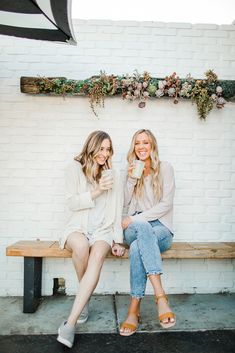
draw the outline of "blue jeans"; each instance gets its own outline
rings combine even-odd
[[[141,298],[144,297],[147,279],[147,275],[158,274],[162,274],[162,264],[161,253],[169,249],[172,243],[173,234],[158,220],[153,220],[155,221],[145,222],[135,221],[130,224],[127,229],[124,230],[124,237],[125,241],[130,247],[129,253],[130,259],[130,275],[131,297]]]

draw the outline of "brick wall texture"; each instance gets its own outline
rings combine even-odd
[[[188,101],[181,101],[177,106],[169,99],[151,100],[144,109],[138,108],[136,102],[126,102],[117,97],[106,99],[105,108],[98,108],[98,119],[90,110],[88,97],[61,97],[28,95],[20,93],[20,76],[62,76],[75,79],[83,79],[98,74],[102,70],[109,74],[133,73],[136,68],[140,73],[146,70],[154,77],[163,77],[176,71],[183,79],[188,73],[197,78],[202,78],[206,69],[214,69],[220,79],[235,79],[235,26],[224,25],[176,23],[91,20],[75,20],[74,24],[78,45],[73,46],[0,36],[0,228],[0,295],[22,295],[23,258],[5,257],[5,246],[18,240],[29,239],[57,239],[62,230],[67,214],[64,198],[64,168],[80,150],[89,132],[98,129],[106,130],[112,137],[115,150],[114,165],[124,171],[131,136],[138,128],[151,128],[157,137],[161,159],[170,161],[174,165],[177,188],[175,202],[175,241],[234,241],[235,225],[235,103],[228,102],[223,110],[213,109],[206,121],[200,121],[195,107]],[[167,293],[211,293],[235,290],[234,260],[165,260],[163,280]],[[96,293],[129,292],[129,260],[106,260]],[[53,278],[62,276],[66,281],[66,293],[71,294],[76,292],[77,284],[71,260],[47,259],[43,266],[43,294],[48,295],[52,294]],[[146,292],[151,293],[149,285]]]

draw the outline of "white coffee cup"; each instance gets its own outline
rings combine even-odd
[[[108,183],[110,183],[110,190],[113,186],[113,170],[111,169],[104,169],[106,170],[102,170],[101,174],[103,178],[104,177]]]
[[[134,178],[140,179],[142,175],[144,168],[145,164],[146,163],[140,160],[134,160],[133,162],[133,166],[134,166],[132,170],[131,176]]]
[[[113,170],[111,169],[104,169],[106,170],[102,170],[101,174],[103,175],[101,176],[107,177],[109,179],[113,179]]]

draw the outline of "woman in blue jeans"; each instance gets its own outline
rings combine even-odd
[[[125,205],[128,209],[126,218],[124,218],[122,223],[126,243],[130,246],[130,271],[131,299],[126,319],[121,325],[120,330],[120,334],[124,336],[129,336],[136,332],[140,318],[140,303],[145,294],[147,278],[149,278],[154,291],[159,317],[159,322],[163,328],[169,328],[175,325],[177,319],[169,306],[167,297],[165,293],[161,282],[162,266],[161,253],[169,249],[172,243],[173,233],[172,225],[173,211],[173,201],[175,190],[174,172],[172,166],[167,162],[160,161],[159,159],[157,143],[156,139],[150,130],[143,129],[136,132],[133,136],[130,149],[127,157],[129,164],[128,173],[125,188]],[[139,179],[133,177],[134,160],[144,161],[144,171]]]

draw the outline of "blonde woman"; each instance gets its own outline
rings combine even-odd
[[[66,227],[64,234],[60,242],[61,248],[65,248],[72,252],[72,258],[78,279],[79,283],[79,288],[71,311],[67,320],[62,323],[58,330],[58,335],[57,340],[66,346],[71,348],[74,341],[76,323],[86,322],[88,315],[88,301],[98,282],[102,266],[105,258],[110,249],[115,256],[122,256],[124,252],[124,248],[117,243],[123,243],[123,234],[121,226],[122,203],[121,190],[119,183],[119,177],[116,171],[112,170],[111,158],[113,154],[113,150],[111,138],[106,132],[100,131],[95,131],[88,136],[81,153],[77,156],[69,167],[67,173],[67,204],[71,212],[71,215]],[[103,174],[104,169],[111,171],[111,176]]]
[[[156,139],[150,130],[143,129],[136,132],[133,136],[130,149],[127,157],[129,164],[127,179],[125,187],[125,199],[124,203],[128,208],[128,217],[124,218],[122,222],[125,241],[130,245],[130,269],[131,299],[128,312],[126,319],[121,325],[120,330],[120,334],[124,336],[129,336],[136,332],[140,318],[140,303],[145,294],[146,282],[148,277],[153,288],[159,316],[159,321],[162,327],[169,328],[175,325],[176,319],[174,314],[169,306],[168,301],[161,282],[162,266],[161,253],[169,249],[172,243],[173,231],[172,227],[173,205],[173,201],[175,190],[174,172],[172,166],[167,162],[160,161],[159,159],[157,143]],[[142,175],[139,179],[132,177],[133,167],[133,161],[137,159],[144,162],[144,170]]]

